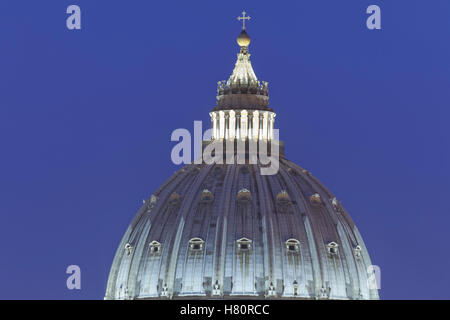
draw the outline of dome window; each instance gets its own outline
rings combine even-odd
[[[164,284],[162,288],[160,296],[161,295],[163,297],[169,297],[169,293],[167,284]]]
[[[205,241],[200,238],[191,238],[193,239],[189,240],[189,247],[191,251],[201,251],[203,250],[204,242]]]
[[[214,285],[213,284],[212,295],[215,296],[220,296],[221,294],[220,284],[219,283],[217,279]]]
[[[274,282],[270,282],[270,284],[268,288],[267,295],[267,296],[272,297],[276,296],[276,289],[273,283]]]
[[[298,290],[299,286],[297,280],[294,280],[293,285],[293,295],[296,296],[298,295]]]
[[[282,191],[278,193],[276,198],[279,205],[280,204],[289,204],[291,201],[289,194],[284,190],[282,190]]]
[[[251,248],[252,240],[251,240],[247,238],[242,238],[238,240],[237,241],[237,247],[239,251],[249,251]]]
[[[334,242],[331,242],[327,244],[327,250],[329,254],[333,255],[337,255],[338,253],[338,246],[339,246],[338,244]]]
[[[252,197],[251,198],[251,193],[248,189],[244,188],[238,191],[237,197],[238,201],[251,201]]]
[[[175,192],[170,195],[169,200],[168,200],[170,205],[175,205],[179,203],[180,201],[180,197],[181,199],[180,195]]]
[[[149,243],[150,251],[151,254],[157,254],[161,252],[161,243],[160,243],[154,239],[153,241]]]
[[[284,190],[283,190],[277,194],[276,199],[277,208],[279,213],[288,213],[290,208],[291,203],[292,203],[288,193]]]
[[[212,202],[214,198],[213,194],[207,189],[204,189],[202,192],[200,199],[201,202],[206,203]]]
[[[131,244],[127,243],[125,246],[125,251],[127,255],[127,256],[131,254],[132,250],[132,248]]]
[[[316,205],[317,206],[322,204],[321,198],[319,193],[317,193],[313,194],[310,198],[310,201],[312,205]]]
[[[328,299],[330,294],[331,288],[331,287],[324,288],[326,287],[322,286],[321,290],[320,288],[319,297],[322,299]]]
[[[360,256],[361,258],[361,246],[357,245],[354,249],[354,253],[355,257],[359,258]]]
[[[287,252],[290,253],[298,253],[299,251],[300,245],[299,247],[300,242],[298,240],[294,239],[290,239],[285,242]]]

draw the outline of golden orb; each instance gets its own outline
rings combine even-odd
[[[242,47],[247,47],[250,43],[250,38],[248,34],[247,34],[245,30],[242,30],[242,31],[238,37],[237,40],[238,45]]]

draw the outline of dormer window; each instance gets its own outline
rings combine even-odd
[[[289,194],[284,190],[282,190],[282,191],[278,193],[276,198],[278,203],[289,203],[291,200]]]
[[[300,244],[298,240],[294,239],[290,239],[285,242],[287,252],[290,253],[298,253],[299,251],[300,246],[298,245]]]
[[[132,251],[132,247],[131,244],[127,243],[125,246],[125,248],[124,248],[127,255],[130,255]]]
[[[282,190],[282,191],[278,193],[276,198],[277,208],[280,213],[287,213],[292,202],[291,201],[289,194],[284,190]]]
[[[181,197],[178,193],[175,192],[171,194],[168,200],[170,206],[171,205],[173,206],[179,204]]]
[[[339,246],[338,244],[334,242],[331,242],[327,244],[327,250],[330,255],[337,255],[338,253],[338,246]]]
[[[239,191],[237,195],[237,200],[243,202],[249,201],[250,202],[252,200],[252,196],[250,191],[248,189],[244,188],[240,190]]]
[[[217,279],[214,285],[213,284],[212,294],[213,296],[217,296],[221,295],[220,286],[219,282],[218,281]]]
[[[322,201],[319,193],[314,193],[316,194],[311,195],[310,200],[311,204],[315,206],[320,206],[322,203]]]
[[[270,282],[268,289],[268,291],[267,295],[270,297],[276,296],[276,289],[273,283],[274,282]]]
[[[162,288],[160,296],[161,295],[163,297],[169,297],[168,287],[167,284],[164,284]]]
[[[298,290],[299,286],[297,280],[294,280],[293,285],[293,295],[296,296],[298,295]]]
[[[157,254],[161,252],[161,243],[160,243],[154,239],[153,241],[149,243],[150,251],[151,254]]]
[[[237,241],[237,247],[239,251],[249,251],[251,248],[252,242],[253,241],[247,238],[242,238],[238,240]]]
[[[199,251],[203,250],[204,242],[205,241],[200,238],[191,238],[193,239],[189,240],[189,247],[191,251]]]
[[[207,189],[204,189],[201,194],[200,201],[203,203],[208,203],[213,201],[214,197],[212,193]]]
[[[354,253],[355,257],[359,258],[360,256],[361,258],[361,246],[357,245],[354,249]]]

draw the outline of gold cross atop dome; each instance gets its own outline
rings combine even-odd
[[[250,43],[250,38],[248,34],[246,33],[245,28],[245,20],[250,20],[251,18],[250,16],[246,16],[246,12],[244,11],[243,10],[242,14],[243,15],[236,18],[240,21],[242,20],[242,30],[240,34],[237,39],[237,42],[241,48],[241,50],[242,50],[246,51],[248,46]]]
[[[244,10],[242,13],[242,17],[240,16],[236,18],[240,21],[241,19],[243,24],[242,26],[242,30],[245,30],[245,20],[250,20],[251,18],[250,16],[246,16],[246,12]]]

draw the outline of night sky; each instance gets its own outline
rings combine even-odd
[[[49,0],[43,1],[1,0],[0,5],[0,238],[2,245],[0,264],[0,299],[103,299],[109,270],[119,241],[142,202],[178,168],[170,159],[172,131],[177,128],[193,129],[193,120],[203,120],[205,130],[210,124],[208,112],[214,107],[217,81],[227,79],[232,71],[239,48],[235,40],[241,29],[237,18],[243,9],[252,17],[246,29],[252,39],[250,49],[253,67],[258,78],[269,82],[270,104],[277,114],[275,125],[286,145],[286,157],[310,171],[332,191],[348,210],[363,236],[374,264],[381,267],[381,298],[386,299],[448,299],[450,281],[449,230],[450,216],[450,6],[449,0],[395,1],[300,0],[296,1],[125,1]],[[66,29],[66,7],[71,4],[80,5],[82,13],[82,30]],[[66,267],[73,264],[81,267],[81,290],[67,290],[66,285]],[[371,3],[381,6],[381,30],[368,30],[366,9]]]

